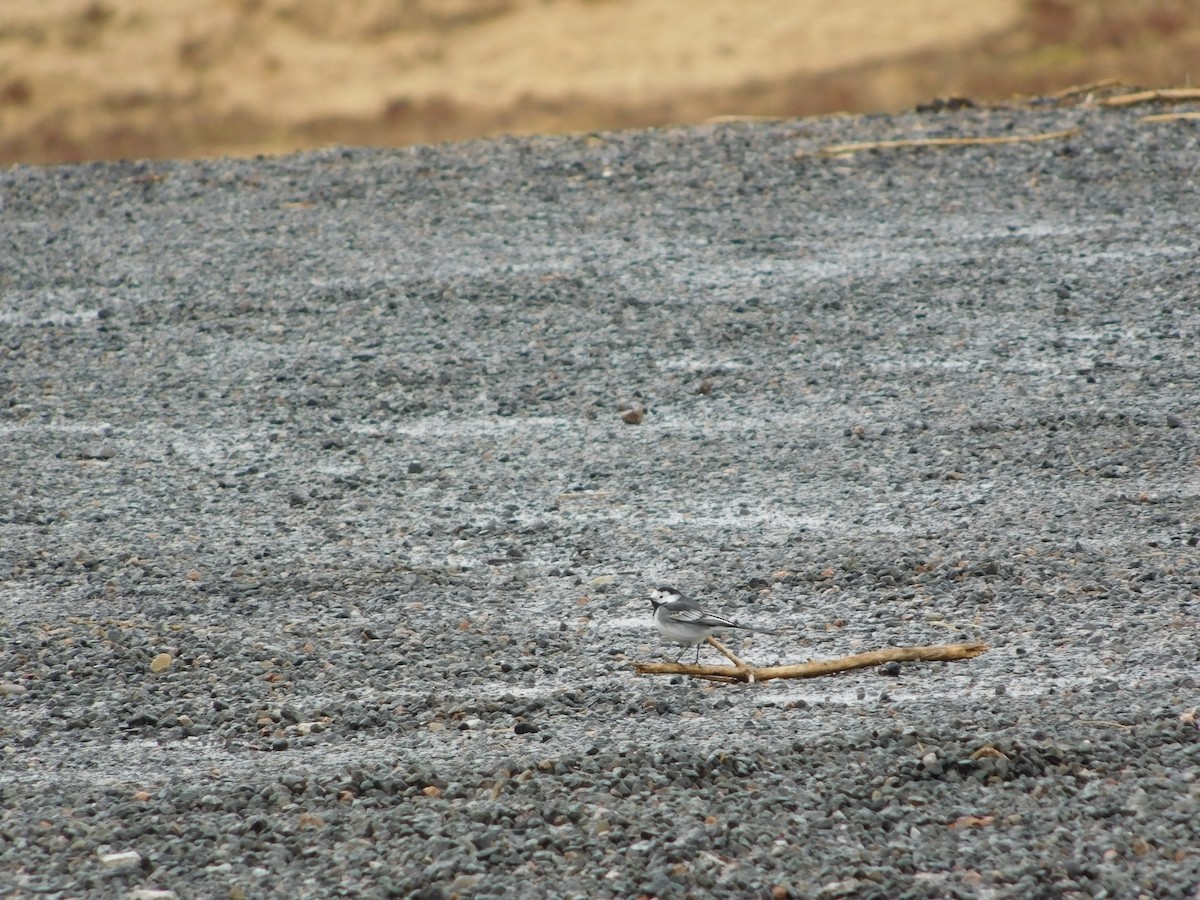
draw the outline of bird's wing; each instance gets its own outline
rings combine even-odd
[[[737,623],[721,616],[706,612],[696,604],[682,601],[677,601],[667,605],[668,616],[672,621],[697,625],[712,628],[735,628],[739,627]]]
[[[700,619],[696,620],[696,624],[702,625],[712,628],[728,628],[737,629],[746,627],[734,621],[718,615],[708,613],[702,615]]]
[[[666,618],[676,622],[696,623],[700,619],[705,617],[704,612],[697,605],[676,601],[665,605]]]

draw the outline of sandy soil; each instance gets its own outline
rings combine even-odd
[[[1200,10],[1184,0],[1001,0],[964,4],[951,0],[846,0],[835,8],[818,0],[764,0],[735,8],[720,0],[359,0],[334,5],[320,0],[200,0],[168,5],[151,0],[46,0],[36,4],[10,4],[0,16],[0,162],[46,162],[129,156],[179,156],[288,151],[329,142],[392,144],[511,132],[578,130],[694,121],[722,114],[790,115],[845,110],[896,109],[934,95],[965,93],[993,97],[1112,75],[1153,83],[1179,82],[1200,70]]]

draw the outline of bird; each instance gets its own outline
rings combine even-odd
[[[651,591],[650,598],[653,609],[653,620],[658,631],[666,640],[686,647],[696,646],[696,665],[699,660],[700,645],[711,635],[725,630],[740,630],[773,635],[778,632],[756,626],[746,625],[717,614],[705,611],[698,603],[675,588],[667,586],[659,586]]]

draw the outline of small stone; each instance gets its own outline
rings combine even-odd
[[[1169,428],[1179,428],[1184,426],[1183,420],[1179,417],[1173,414],[1167,414],[1166,421]]]
[[[166,889],[137,888],[126,895],[130,900],[173,900],[177,895],[174,891]]]
[[[140,854],[134,850],[128,850],[99,855],[99,861],[104,867],[115,868],[140,864],[141,860]]]
[[[452,895],[474,889],[482,880],[482,876],[477,874],[462,874],[457,877],[448,885],[448,889]]]
[[[407,465],[407,472],[410,474],[420,474],[424,472],[424,467],[420,462],[412,461]]]
[[[539,732],[539,728],[537,726],[527,722],[519,722],[514,725],[514,733],[518,735],[529,734],[534,734]]]
[[[884,664],[877,669],[877,674],[893,677],[897,677],[901,674],[902,668],[899,662],[893,660]]]
[[[637,407],[624,412],[621,417],[626,424],[637,425],[643,422],[645,414],[645,410],[641,407]]]
[[[834,897],[850,896],[858,893],[864,883],[855,878],[851,878],[840,881],[829,882],[821,886],[820,893],[825,896]]]
[[[157,674],[164,672],[171,666],[173,659],[170,654],[164,652],[155,656],[150,663],[149,669],[152,673]]]
[[[11,682],[4,681],[0,681],[0,697],[5,697],[27,693],[27,689],[22,685]]]

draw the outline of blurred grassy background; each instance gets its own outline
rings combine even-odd
[[[942,95],[994,101],[1111,77],[1142,86],[1183,85],[1200,78],[1200,0],[811,0],[353,0],[43,0],[0,3],[0,164],[61,162],[130,157],[181,157],[284,152],[331,143],[396,145],[509,133],[577,131],[703,121],[719,115],[795,116],[833,112],[893,111]]]

